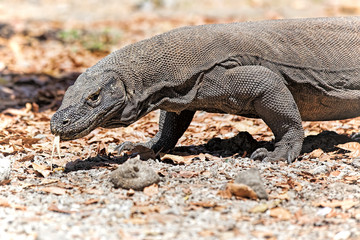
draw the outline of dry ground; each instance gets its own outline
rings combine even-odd
[[[152,113],[127,128],[110,130],[98,129],[82,139],[61,143],[61,160],[57,157],[51,162],[52,135],[49,130],[49,119],[59,105],[65,90],[76,78],[78,74],[110,52],[132,42],[184,25],[264,19],[360,14],[359,1],[294,0],[202,1],[119,1],[111,0],[99,5],[99,1],[31,0],[0,1],[0,112],[0,162],[10,160],[12,164],[10,179],[0,184],[0,239],[338,239],[360,239],[360,147],[353,137],[359,132],[360,118],[342,121],[322,122],[303,122],[307,137],[301,158],[292,164],[281,162],[272,163],[256,161],[246,158],[248,152],[245,147],[239,154],[231,150],[239,146],[235,137],[239,132],[247,131],[258,141],[272,141],[272,133],[262,121],[227,115],[210,114],[199,112],[187,132],[180,140],[174,156],[157,160],[150,160],[146,163],[160,175],[161,181],[141,191],[115,189],[109,181],[109,174],[127,159],[113,155],[114,146],[126,140],[143,141],[156,134],[158,112]],[[258,168],[269,196],[268,200],[251,199],[226,194],[225,187],[241,171],[252,167]],[[52,162],[54,169],[48,168]]]

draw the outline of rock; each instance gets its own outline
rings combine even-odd
[[[328,172],[329,172],[329,167],[324,165],[319,165],[321,166],[318,166],[311,170],[310,173],[315,176],[317,175],[324,174]]]
[[[360,158],[355,158],[352,163],[352,164],[355,168],[359,168],[360,170]]]
[[[118,167],[118,169],[112,172],[110,176],[110,180],[114,185],[115,188],[121,188],[128,189],[141,190],[148,186],[149,186],[160,181],[159,175],[144,162],[138,158],[133,158],[129,159],[124,163]]]
[[[332,210],[332,208],[328,207],[324,207],[320,209],[319,209],[316,214],[319,216],[322,216],[323,217],[330,213]]]
[[[337,233],[333,238],[335,240],[345,240],[350,238],[351,234],[351,232],[349,231],[341,231]]]
[[[10,175],[11,165],[11,161],[9,157],[4,157],[3,154],[0,154],[0,184],[4,181],[9,179]]]
[[[248,186],[252,189],[253,189],[259,199],[268,199],[268,195],[265,189],[264,184],[261,178],[259,170],[255,168],[252,168],[241,172],[237,175],[235,179],[235,183],[242,184],[244,184]]]

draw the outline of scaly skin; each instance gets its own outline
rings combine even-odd
[[[82,74],[67,91],[61,106],[51,119],[51,132],[64,140],[75,139],[84,136],[97,127],[115,128],[127,126],[153,110],[162,109],[158,133],[151,141],[141,144],[158,152],[165,152],[173,148],[190,123],[195,112],[201,110],[212,112],[227,113],[250,117],[262,118],[275,134],[275,149],[272,153],[264,149],[257,149],[251,157],[256,159],[275,160],[284,159],[291,162],[300,154],[304,134],[301,124],[301,120],[334,120],[360,116],[360,17],[347,17],[345,18],[328,18],[283,20],[184,27],[132,44],[112,53]],[[137,145],[127,142],[119,149],[128,149]]]

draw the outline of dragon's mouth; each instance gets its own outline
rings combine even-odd
[[[55,136],[59,136],[60,138],[60,140],[72,140],[77,139],[83,137],[87,135],[93,130],[97,127],[96,124],[91,124],[93,125],[84,128],[80,130],[76,129],[77,130],[71,129],[68,131],[57,131],[53,133]]]
[[[67,119],[64,116],[69,115],[67,116],[72,116],[71,114],[67,114],[65,115],[64,112],[58,112],[52,117],[51,122],[51,131],[53,135],[61,137],[60,138],[60,140],[72,140],[77,139],[83,137],[87,135],[93,130],[100,125],[100,123],[104,120],[101,116],[96,119],[94,119],[85,121],[86,118],[84,117],[79,118],[70,120],[70,122],[65,125],[63,119]]]
[[[125,123],[119,123],[119,121],[113,121],[118,114],[120,106],[111,106],[103,111],[102,113],[96,113],[97,117],[91,120],[88,118],[87,123],[84,121],[85,117],[80,118],[75,122],[73,122],[72,126],[76,126],[78,128],[70,127],[69,131],[65,132],[59,132],[58,134],[61,140],[71,140],[80,138],[85,136],[98,127],[104,127],[109,128],[108,126],[113,128],[118,127],[125,127],[129,125]]]

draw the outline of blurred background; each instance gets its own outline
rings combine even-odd
[[[54,20],[67,21],[71,20],[86,21],[111,20],[123,20],[134,14],[152,14],[166,16],[178,16],[185,15],[188,17],[203,16],[219,18],[228,17],[239,19],[248,20],[275,18],[292,18],[318,16],[323,16],[349,14],[358,14],[360,9],[360,1],[356,0],[195,0],[106,0],[102,1],[90,0],[85,1],[75,0],[0,0],[0,19],[6,21],[14,18],[28,20]]]
[[[185,25],[193,25],[269,19],[356,15],[360,13],[360,0],[196,0],[108,0],[104,1],[90,0],[85,1],[67,0],[0,0],[0,111],[10,107],[23,107],[27,101],[39,105],[40,110],[55,109],[59,104],[65,89],[76,79],[77,75],[111,52],[133,42]]]

